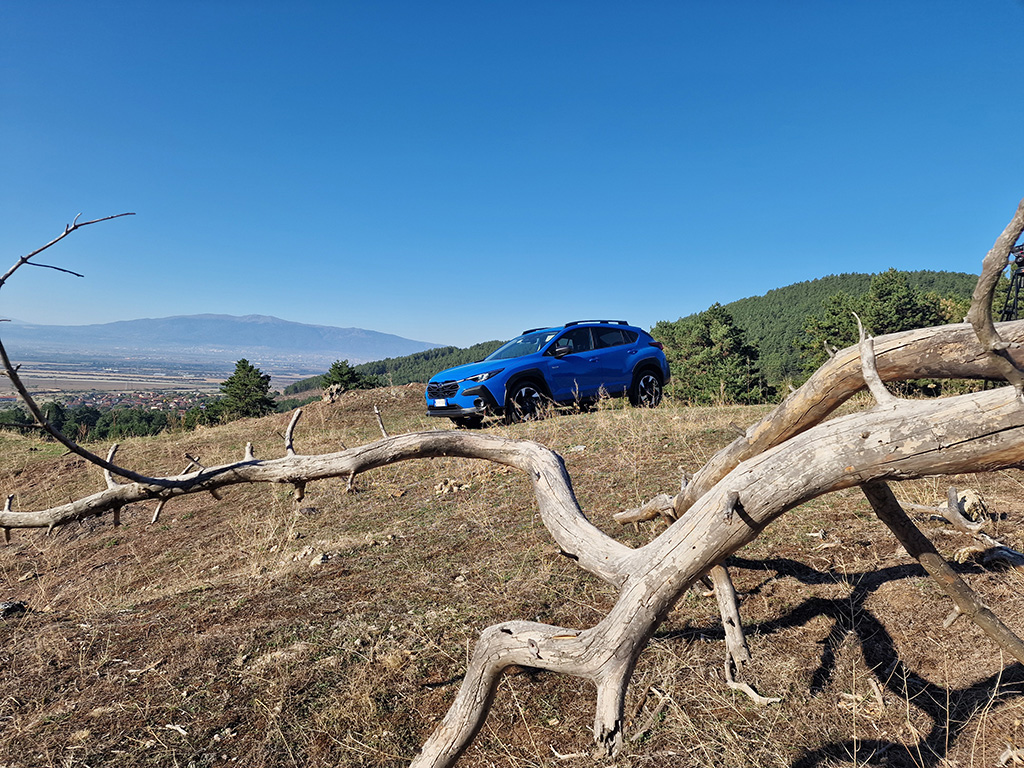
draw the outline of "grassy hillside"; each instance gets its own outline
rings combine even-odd
[[[26,601],[29,612],[0,622],[3,646],[0,765],[22,768],[45,766],[405,766],[443,714],[457,689],[469,649],[484,626],[514,617],[581,627],[593,626],[611,605],[612,593],[561,556],[538,519],[527,479],[497,465],[458,459],[438,459],[393,466],[358,476],[350,494],[343,480],[312,483],[297,508],[287,487],[231,488],[222,500],[193,496],[168,504],[160,521],[151,524],[152,504],[127,508],[120,529],[101,519],[53,532],[17,531],[0,554],[6,599]],[[852,489],[788,513],[731,561],[755,660],[743,678],[783,703],[762,709],[724,685],[722,633],[714,600],[692,591],[680,601],[643,655],[628,694],[628,740],[614,766],[994,766],[1006,746],[1022,738],[1024,671],[1003,662],[992,644],[965,618],[943,630],[949,603],[870,515],[860,494]],[[662,492],[674,493],[682,470],[693,471],[764,408],[632,410],[615,400],[606,410],[491,430],[540,441],[563,454],[580,502],[597,525],[634,546],[648,540],[650,530],[617,527],[610,516]],[[521,669],[505,677],[486,725],[459,765],[475,768],[590,765],[593,689],[580,682]],[[391,433],[436,428],[423,414],[419,387],[397,387],[346,394],[338,404],[311,404],[295,436],[299,453],[332,451],[380,437],[371,406],[378,404]],[[182,435],[127,440],[118,455],[123,464],[152,473],[179,472],[186,451],[211,465],[240,458],[251,440],[259,457],[280,456],[287,413]],[[14,493],[18,510],[58,503],[103,487],[101,473],[34,437],[0,434],[0,493]],[[981,490],[996,516],[993,532],[1020,548],[1024,494],[1017,474],[955,480]],[[1022,631],[1021,576],[963,566],[960,571],[1011,626]],[[930,504],[945,495],[943,483],[919,480],[896,489],[902,499]],[[919,517],[947,556],[966,542]]]

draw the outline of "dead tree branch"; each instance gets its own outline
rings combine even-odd
[[[999,647],[1024,664],[1024,642],[994,615],[978,598],[976,594],[952,569],[904,511],[885,482],[871,482],[862,485],[862,489],[877,516],[886,524],[911,556],[918,560],[928,573],[954,602],[958,615],[968,615]]]
[[[842,350],[820,368],[800,387],[762,419],[747,429],[746,434],[719,451],[695,474],[686,488],[675,500],[675,512],[678,517],[742,461],[767,450],[803,432],[826,418],[856,393],[865,388],[859,347],[855,345]],[[908,331],[880,336],[873,340],[877,372],[883,381],[894,381],[917,378],[952,378],[983,379],[993,375],[992,361],[987,352],[979,346],[972,325],[964,323]],[[1011,343],[1007,351],[1017,365],[1024,366],[1024,320],[996,324],[1001,337]]]
[[[982,271],[972,297],[972,302],[967,318],[973,328],[982,347],[989,355],[997,370],[1020,394],[1024,395],[1024,369],[1010,352],[1010,342],[999,334],[992,319],[992,302],[999,279],[1008,262],[1010,252],[1024,230],[1024,200],[1021,200],[1013,217],[983,260]]]
[[[134,216],[135,212],[126,212],[79,223],[80,213],[76,216],[72,224],[66,226],[62,233],[41,247],[22,257],[0,277],[0,289],[17,270],[26,265],[38,266],[53,269],[80,277],[81,275],[72,271],[52,266],[31,263],[31,259],[53,246],[75,231],[82,228],[93,224],[127,216]]]

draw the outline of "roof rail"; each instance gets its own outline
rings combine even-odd
[[[624,325],[628,325],[628,322],[623,320],[607,320],[603,319],[599,320],[581,320],[570,322],[565,324],[565,327],[569,327],[587,323],[613,324]]]

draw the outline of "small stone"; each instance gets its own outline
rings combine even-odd
[[[2,601],[0,604],[0,618],[11,618],[26,613],[28,609],[27,603],[20,601]]]

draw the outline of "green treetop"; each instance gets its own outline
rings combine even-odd
[[[674,396],[692,404],[759,403],[773,396],[771,389],[764,384],[758,368],[757,350],[747,343],[743,333],[735,324],[731,315],[722,305],[716,303],[703,312],[672,322],[659,322],[652,330],[652,336],[665,344],[665,349],[672,371],[672,391]]]
[[[275,403],[269,394],[271,376],[262,372],[243,358],[236,363],[235,371],[220,387],[223,397],[221,404],[225,412],[236,418],[264,416],[274,411]]]
[[[811,373],[827,359],[832,349],[840,349],[858,343],[858,330],[854,312],[860,316],[868,333],[875,336],[943,324],[961,319],[966,304],[950,297],[945,297],[913,287],[909,282],[905,273],[891,269],[873,276],[868,292],[859,298],[840,292],[823,301],[819,313],[805,318],[804,335],[797,343],[803,355],[806,373]]]
[[[363,388],[364,384],[363,377],[349,365],[348,360],[336,360],[322,378],[322,382],[321,386],[325,389],[330,386],[335,385],[340,385],[341,389],[345,391]]]

